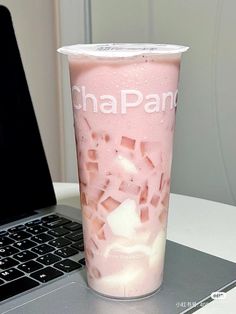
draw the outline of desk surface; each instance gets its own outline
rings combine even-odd
[[[225,259],[236,263],[236,230],[235,226],[236,218],[236,207],[224,204],[187,196],[171,194],[170,203],[167,238],[171,240],[187,246]],[[211,303],[198,311],[199,314],[220,314],[224,313],[231,314],[235,314],[236,302],[236,287],[228,292],[225,300],[218,300]],[[57,198],[59,204],[64,204],[79,207],[79,200],[78,185],[73,183],[54,183],[55,191]]]

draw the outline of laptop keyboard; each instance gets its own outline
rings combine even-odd
[[[72,221],[66,218],[54,214],[28,222],[0,232],[0,302],[36,287],[44,284],[80,268],[86,264],[84,257],[77,262],[70,258],[85,250],[84,249],[82,226],[80,223]]]

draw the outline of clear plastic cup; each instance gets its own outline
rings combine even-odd
[[[173,140],[178,92],[178,84],[181,54],[189,48],[175,45],[137,44],[95,44],[93,45],[76,45],[61,48],[57,51],[68,55],[72,96],[79,176],[88,285],[98,293],[109,297],[126,299],[144,297],[158,290],[162,284],[163,276],[171,169]]]

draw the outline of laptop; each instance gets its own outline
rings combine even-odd
[[[236,286],[236,265],[232,263],[181,245],[171,241],[167,241],[164,283],[159,293],[145,299],[122,302],[118,300],[113,300],[99,296],[88,288],[86,280],[83,236],[80,211],[76,208],[56,204],[56,199],[28,87],[9,11],[4,7],[0,5],[0,38],[2,45],[0,51],[1,74],[0,79],[0,232],[0,313],[17,314],[79,314],[141,314],[165,314],[192,313],[213,300],[209,297],[213,291],[226,291]]]
[[[0,177],[1,181],[0,196],[0,307],[18,296],[34,290],[58,279],[63,278],[84,266],[82,226],[78,209],[74,213],[76,220],[55,213],[58,209],[65,213],[67,208],[56,206],[56,198],[37,123],[14,31],[10,13],[5,7],[0,6],[0,39],[2,44],[0,52],[1,73],[0,80]]]

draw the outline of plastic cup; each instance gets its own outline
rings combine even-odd
[[[70,75],[78,164],[87,275],[88,285],[95,291],[104,296],[125,299],[144,297],[158,290],[162,284],[163,276],[171,169],[173,140],[178,92],[178,84],[181,54],[189,48],[183,46],[147,44],[98,44],[94,45],[76,45],[61,48],[57,51],[68,55]]]

